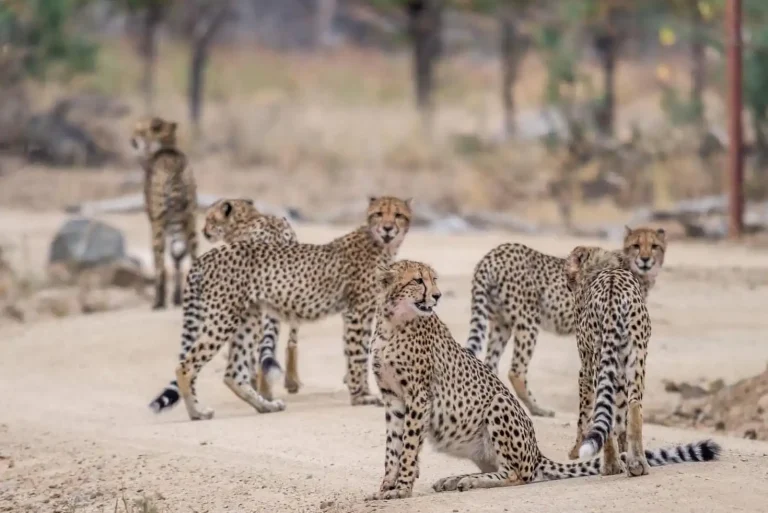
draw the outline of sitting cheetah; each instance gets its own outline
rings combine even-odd
[[[514,352],[508,378],[519,398],[534,416],[553,416],[554,412],[538,405],[528,386],[527,371],[536,344],[539,328],[562,336],[572,334],[574,329],[573,296],[567,287],[563,271],[564,259],[544,254],[522,244],[502,244],[485,255],[476,266],[472,285],[471,316],[467,349],[476,355],[480,353],[486,339],[489,340],[484,362],[497,373],[499,360],[510,337],[514,334]],[[662,266],[666,243],[663,230],[645,228],[631,229],[627,226],[622,250],[630,257],[630,268],[640,276]]]
[[[261,307],[258,303],[251,303],[245,307],[238,317],[238,328],[233,337],[230,333],[231,341],[224,381],[236,394],[261,412],[281,411],[284,407],[283,401],[273,401],[254,392],[252,382],[253,368],[255,364],[254,335],[261,333],[263,315]],[[185,293],[185,304],[183,322],[182,347],[178,359],[182,362],[190,358],[196,362],[199,358],[194,354],[204,349],[193,345],[200,336],[200,323],[205,321],[205,311],[196,303],[205,291],[218,299],[219,291],[213,289],[206,280],[200,263],[194,263],[188,275]],[[279,251],[281,246],[296,236],[290,225],[285,219],[270,216],[257,216],[249,222],[251,236],[241,240],[254,245],[268,245]],[[173,380],[150,404],[150,408],[157,413],[174,406],[180,398],[180,388],[177,380]],[[222,226],[212,227],[206,223],[205,233],[214,238],[221,236]],[[206,358],[211,359],[223,344],[217,343],[208,344],[209,358],[206,352]],[[206,255],[222,252],[220,247],[207,251]],[[194,396],[195,376],[188,382]],[[222,273],[218,273],[215,278],[222,279]]]
[[[441,295],[435,271],[425,264],[409,261],[399,261],[378,272],[381,294],[376,331],[373,344],[373,370],[385,404],[386,435],[385,472],[379,491],[367,498],[373,500],[409,497],[419,472],[418,459],[424,438],[428,435],[437,450],[458,457],[472,460],[480,469],[480,473],[449,477],[436,481],[434,491],[462,490],[494,487],[599,474],[604,461],[598,456],[586,461],[563,463],[553,461],[542,454],[537,443],[532,422],[519,402],[493,371],[457,343],[446,326],[433,311]],[[646,458],[654,466],[687,461],[708,461],[718,458],[720,448],[715,442],[707,440],[664,450],[646,451]]]
[[[270,217],[277,224],[283,223],[284,229],[285,244],[297,242],[297,238],[287,219],[260,213],[250,199],[219,199],[206,210],[203,235],[211,243],[222,241],[227,243],[259,237],[258,224],[254,221],[263,216]],[[253,326],[253,333],[261,333],[258,346],[258,361],[256,360],[257,352],[252,352],[252,384],[265,399],[272,400],[270,377],[279,375],[282,370],[275,356],[275,347],[279,337],[279,319],[262,313],[259,319],[262,324]],[[286,363],[287,371],[285,375],[284,386],[289,393],[294,394],[299,391],[301,384],[298,375],[297,351],[298,327],[297,323],[291,323],[288,344],[286,350]],[[254,305],[252,308],[255,313],[261,310],[260,305]],[[249,323],[256,323],[255,319],[248,318]]]
[[[178,388],[191,419],[211,419],[214,411],[198,405],[193,385],[198,372],[215,354],[223,344],[231,340],[231,371],[226,372],[225,381],[236,394],[259,411],[274,411],[285,408],[282,401],[267,401],[253,390],[249,382],[251,365],[247,350],[238,344],[240,330],[247,329],[246,319],[252,304],[261,304],[269,314],[291,322],[310,322],[338,313],[342,314],[344,325],[344,350],[347,361],[347,383],[352,405],[381,405],[380,399],[369,391],[366,377],[370,338],[376,306],[375,268],[392,262],[410,227],[411,201],[388,197],[371,197],[367,210],[367,224],[326,244],[261,244],[248,240],[237,241],[211,250],[201,257],[189,273],[185,295],[181,361],[176,370]],[[169,407],[178,400],[178,393],[169,386],[168,400],[158,403],[157,411]]]
[[[649,288],[653,285],[658,268],[640,277],[628,269],[627,256],[595,247],[578,246],[572,251],[566,261],[564,269],[568,285],[574,294],[577,344],[581,362],[579,377],[579,412],[576,443],[570,454],[571,459],[591,457],[605,447],[604,472],[608,474],[622,472],[617,452],[628,451],[627,470],[630,476],[646,475],[649,469],[642,443],[642,406],[647,348],[651,333],[651,323],[645,302]],[[592,412],[591,427],[587,426]]]
[[[166,308],[166,277],[164,257],[167,237],[171,239],[170,251],[174,264],[174,278],[173,305],[181,305],[181,260],[188,255],[193,263],[197,258],[198,248],[195,213],[197,208],[196,183],[185,154],[178,149],[176,139],[177,123],[155,117],[150,119],[143,119],[136,123],[131,138],[131,144],[137,154],[145,175],[144,191],[145,207],[150,223],[155,271],[155,295],[153,309]]]

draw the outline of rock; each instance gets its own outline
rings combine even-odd
[[[100,221],[84,218],[70,219],[59,229],[50,246],[49,257],[49,264],[66,263],[79,269],[126,259],[125,242],[124,237],[121,231]]]

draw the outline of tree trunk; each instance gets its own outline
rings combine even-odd
[[[705,45],[703,37],[704,25],[702,16],[696,1],[692,1],[690,6],[692,19],[691,24],[692,28],[691,55],[692,66],[691,71],[691,101],[694,107],[697,121],[702,121],[704,114],[703,92],[705,88],[706,74]]]
[[[407,7],[409,22],[409,31],[413,47],[413,73],[415,89],[416,104],[428,129],[431,125],[431,118],[434,105],[433,100],[435,66],[441,52],[442,8],[442,0],[408,0]]]
[[[210,45],[216,32],[226,17],[229,6],[229,2],[221,0],[215,5],[215,11],[206,14],[198,13],[198,17],[194,21],[191,37],[191,53],[188,90],[189,114],[193,129],[193,138],[198,139],[201,133],[200,125],[204,92],[204,85],[205,71],[207,67]]]
[[[515,116],[514,89],[520,65],[528,46],[528,41],[519,34],[514,14],[510,8],[502,9],[500,21],[501,25],[501,40],[500,44],[502,71],[502,99],[504,118],[504,129],[506,138],[515,134]]]
[[[330,45],[332,40],[333,30],[333,21],[337,6],[337,0],[316,0],[315,25],[314,43],[316,48],[322,49]]]
[[[153,110],[154,88],[154,81],[157,53],[157,43],[156,38],[157,30],[162,18],[162,8],[159,2],[149,2],[143,15],[141,30],[139,52],[143,60],[143,69],[140,83],[140,87],[144,102],[145,113],[150,116]]]
[[[616,63],[616,52],[617,40],[611,29],[609,29],[597,35],[595,39],[595,47],[598,53],[603,73],[603,96],[601,104],[597,110],[597,114],[596,118],[598,130],[604,135],[608,136],[613,135],[615,111],[615,85]]]

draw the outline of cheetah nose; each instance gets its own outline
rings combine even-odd
[[[131,142],[131,146],[135,149],[139,148],[137,142],[135,138],[132,138],[130,142]]]
[[[436,303],[439,300],[442,294],[438,292],[434,293],[433,292],[432,296]]]
[[[383,229],[386,233],[390,233],[393,229],[393,227],[391,226],[384,226]]]
[[[640,258],[643,263],[647,263],[650,259],[650,257],[640,257]]]

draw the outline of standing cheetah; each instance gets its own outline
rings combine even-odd
[[[157,412],[177,402],[180,391],[191,419],[211,419],[214,410],[201,407],[195,398],[194,381],[200,370],[226,342],[231,341],[230,364],[224,380],[236,394],[259,411],[276,411],[285,407],[282,401],[265,401],[249,383],[251,362],[246,349],[239,344],[240,332],[246,328],[250,305],[259,304],[270,314],[291,322],[311,322],[341,312],[344,324],[344,352],[347,359],[347,382],[352,405],[381,405],[380,399],[369,391],[367,376],[369,345],[376,305],[376,289],[375,268],[392,262],[410,227],[411,201],[390,197],[373,197],[369,200],[366,225],[326,244],[266,244],[243,240],[215,248],[203,255],[189,273],[185,295],[181,359],[176,371],[178,392],[169,386],[152,405]]]
[[[166,276],[164,258],[167,237],[171,239],[170,251],[174,264],[174,278],[173,305],[181,305],[181,260],[188,255],[193,263],[197,258],[198,246],[195,222],[197,203],[195,180],[184,153],[177,148],[176,135],[177,123],[155,117],[138,121],[135,126],[131,138],[131,145],[136,152],[145,174],[144,187],[145,207],[150,223],[155,273],[155,295],[153,309],[161,309],[166,307]]]
[[[283,224],[284,228],[282,232],[285,243],[296,243],[298,238],[287,219],[260,213],[250,199],[219,199],[206,210],[203,235],[211,243],[222,241],[229,243],[239,240],[259,239],[260,235],[258,219],[264,216],[271,218],[277,224]],[[275,349],[279,336],[279,319],[264,313],[254,319],[249,317],[248,321],[255,324],[257,319],[262,323],[258,326],[253,326],[253,333],[261,333],[258,345],[258,360],[256,360],[257,352],[252,353],[253,363],[252,384],[265,399],[272,400],[270,377],[280,375],[282,370],[275,356]],[[298,331],[298,324],[291,323],[288,344],[286,350],[286,371],[284,385],[289,393],[294,394],[299,391],[301,384],[298,375],[298,357],[297,353]],[[261,305],[252,305],[254,313],[261,311]]]
[[[579,376],[579,412],[576,443],[570,454],[571,458],[592,456],[605,447],[605,473],[619,473],[622,469],[617,454],[628,450],[627,469],[630,476],[646,475],[649,469],[642,442],[642,406],[647,348],[651,333],[651,323],[645,302],[649,288],[653,285],[658,268],[646,275],[639,276],[627,269],[627,256],[595,247],[578,246],[572,251],[566,261],[564,269],[569,288],[573,291],[575,301],[576,335],[581,364]]]
[[[604,460],[599,456],[585,461],[562,463],[553,461],[543,455],[538,446],[532,422],[519,402],[493,371],[457,343],[446,326],[433,311],[441,295],[435,271],[425,264],[402,260],[379,272],[381,296],[373,345],[373,370],[385,404],[386,436],[384,475],[379,491],[367,497],[374,500],[409,497],[419,472],[418,457],[427,434],[438,451],[473,461],[480,468],[480,473],[443,478],[433,485],[435,491],[463,490],[494,487],[599,474]],[[708,461],[718,458],[720,447],[714,442],[707,440],[663,450],[646,451],[646,459],[654,466],[687,461]]]
[[[514,334],[514,352],[508,378],[519,398],[534,416],[553,416],[554,412],[538,405],[528,385],[526,373],[535,348],[540,328],[562,336],[572,334],[574,329],[573,297],[567,286],[563,272],[564,259],[544,254],[523,244],[501,244],[485,255],[475,267],[472,288],[471,316],[467,349],[478,356],[488,338],[485,362],[494,372],[498,372],[499,360],[510,338]],[[662,266],[666,246],[664,231],[645,228],[631,229],[627,226],[622,250],[630,257],[630,268],[641,276]]]
[[[254,392],[252,376],[258,364],[255,359],[254,338],[259,336],[262,330],[263,312],[260,303],[250,303],[242,309],[242,313],[237,318],[238,330],[229,337],[230,349],[224,378],[225,384],[244,400],[261,412],[281,411],[284,407],[283,401],[273,401]],[[191,268],[187,277],[181,351],[178,358],[182,362],[190,358],[196,362],[201,358],[195,354],[206,349],[205,356],[206,360],[200,363],[200,367],[217,353],[223,343],[211,342],[205,349],[192,344],[201,337],[200,323],[206,320],[204,310],[198,306],[196,302],[206,289],[215,300],[221,297],[218,290],[209,290],[215,288],[215,278],[207,281],[200,263],[196,262]],[[285,219],[269,216],[257,216],[249,222],[250,236],[241,240],[253,245],[268,245],[278,251],[289,240],[296,237],[293,230]],[[174,406],[180,398],[180,388],[177,380],[173,380],[150,404],[150,408],[157,413]],[[222,225],[213,227],[206,221],[205,234],[215,233],[211,237],[220,237]],[[207,252],[200,258],[212,258],[209,255],[221,252],[220,246]],[[189,380],[189,386],[194,397],[195,377]],[[219,321],[214,318],[214,324]]]

